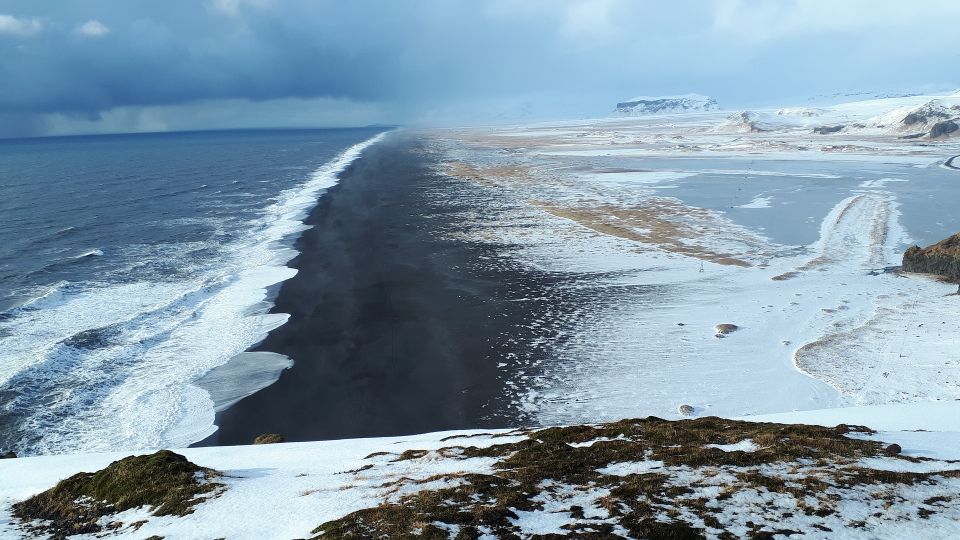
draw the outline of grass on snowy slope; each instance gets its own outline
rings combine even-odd
[[[897,451],[880,443],[846,436],[870,431],[865,428],[846,426],[829,427],[752,423],[713,418],[671,422],[651,417],[595,426],[552,428],[530,433],[526,440],[484,448],[454,446],[435,451],[443,458],[497,457],[494,474],[461,474],[397,481],[398,487],[444,480],[449,486],[410,493],[322,525],[314,531],[321,538],[387,537],[474,538],[490,533],[499,538],[572,536],[604,538],[617,537],[659,539],[769,537],[801,530],[827,532],[840,527],[863,527],[867,525],[841,515],[844,501],[868,499],[881,519],[893,504],[904,503],[899,487],[920,484],[936,485],[939,475],[955,478],[959,473],[926,473],[880,470],[860,465],[861,460],[889,456]],[[919,519],[937,511],[934,503],[949,503],[954,496],[947,487],[916,515]],[[408,452],[394,459],[433,459],[432,453]],[[913,464],[924,460],[899,456],[898,460]],[[890,519],[900,519],[899,512],[890,512]]]
[[[742,538],[786,537],[796,532],[816,535],[883,536],[885,525],[921,522],[925,526],[959,519],[955,497],[960,489],[960,464],[899,455],[898,450],[864,438],[869,429],[843,425],[832,428],[791,424],[753,423],[711,417],[671,422],[653,417],[645,419],[498,434],[508,442],[482,447],[470,445],[470,436],[453,436],[440,449],[377,452],[366,457],[364,466],[345,472],[341,492],[402,464],[406,471],[424,471],[395,477],[372,491],[369,507],[318,525],[313,533],[318,538],[478,538],[486,534],[501,538]],[[125,488],[103,492],[86,487],[70,491],[62,483],[18,506],[17,517],[23,522],[33,521],[34,530],[62,537],[70,533],[60,525],[74,511],[68,501],[118,512],[136,503],[153,507],[156,515],[164,513],[164,500],[179,501],[171,507],[186,512],[216,492],[209,480],[217,474],[198,468],[186,483],[170,483],[167,488],[149,480],[126,483],[117,464],[143,456],[120,461],[87,479],[99,476],[100,482]],[[436,474],[438,463],[464,463],[464,467],[442,467],[455,473]],[[148,487],[154,492],[171,490],[144,498],[139,492]],[[98,515],[99,523],[110,523],[109,511]],[[60,501],[52,507],[37,505],[37,501]],[[29,512],[30,508],[45,508],[44,513]]]
[[[153,515],[169,515],[184,516],[192,513],[195,506],[207,497],[216,496],[223,486],[213,481],[220,473],[193,464],[183,456],[167,450],[162,450],[151,455],[133,456],[116,461],[97,473],[79,473],[60,482],[53,488],[14,505],[14,514],[31,533],[45,534],[55,539],[65,538],[75,534],[89,534],[122,527],[122,522],[103,522],[102,518],[127,510],[146,506],[151,507]]]

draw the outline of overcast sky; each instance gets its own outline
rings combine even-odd
[[[726,108],[768,104],[797,104],[816,94],[861,91],[888,92],[940,89],[960,85],[960,1],[809,0],[805,1],[458,0],[0,0],[0,136],[237,127],[362,125],[372,123],[476,123],[532,114],[534,118],[607,115],[616,102],[633,96],[696,92],[713,96]]]

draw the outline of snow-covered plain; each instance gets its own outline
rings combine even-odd
[[[735,416],[869,404],[960,400],[960,327],[955,322],[960,304],[955,285],[889,271],[911,243],[930,244],[960,230],[960,221],[947,202],[960,196],[957,172],[939,167],[960,152],[960,138],[902,138],[905,129],[879,117],[904,119],[906,112],[937,109],[960,114],[960,99],[955,96],[914,96],[814,108],[791,107],[734,114],[723,112],[544,124],[484,130],[451,130],[434,134],[436,151],[446,160],[445,173],[489,188],[518,206],[481,230],[491,241],[508,244],[531,268],[568,277],[558,296],[571,306],[561,316],[531,324],[559,326],[562,338],[541,345],[548,360],[519,358],[503,367],[517,403],[538,423],[557,424],[608,420],[649,414],[677,418],[680,405],[693,406],[695,415]],[[736,324],[738,332],[714,336],[715,324]],[[813,128],[838,125],[844,129],[822,135]]]

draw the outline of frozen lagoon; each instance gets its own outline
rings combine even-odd
[[[960,147],[956,142],[918,144],[882,134],[819,136],[790,127],[778,132],[724,134],[708,128],[724,115],[713,114],[434,133],[434,148],[448,159],[444,172],[495,191],[516,205],[509,210],[476,217],[483,240],[506,245],[531,268],[569,277],[554,296],[568,307],[563,318],[529,321],[530,325],[555,327],[560,338],[541,345],[550,359],[525,362],[523,356],[501,366],[513,399],[539,424],[562,424],[654,415],[675,419],[680,405],[692,405],[695,415],[737,416],[848,406],[960,399],[960,327],[955,323],[960,304],[955,285],[890,272],[910,244],[930,244],[960,230],[960,218],[953,209],[960,196],[960,172],[942,166]],[[741,329],[722,338],[714,335],[715,324],[734,323]]]

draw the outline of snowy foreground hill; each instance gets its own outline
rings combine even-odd
[[[112,538],[396,538],[416,535],[431,538],[546,538],[550,537],[701,538],[954,538],[960,536],[960,426],[956,421],[960,403],[946,402],[823,410],[752,418],[749,422],[711,417],[673,422],[654,418],[529,431],[449,432],[406,437],[177,450],[185,458],[169,453],[115,463],[96,476],[77,476],[50,492],[14,506],[76,473],[97,471],[128,455],[123,453],[34,457],[0,460],[0,537],[33,537]],[[142,496],[135,486],[164,486],[160,492]]]

